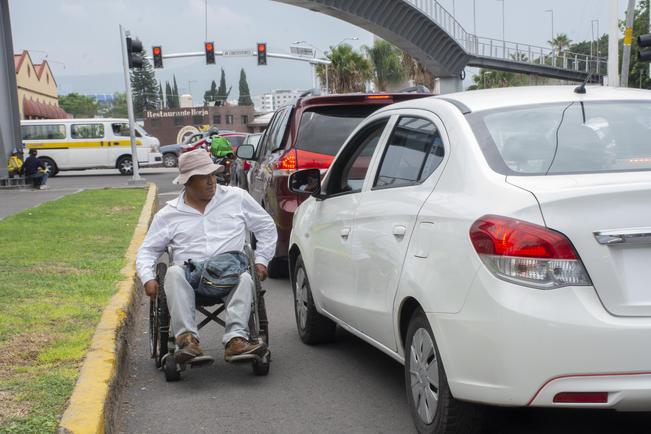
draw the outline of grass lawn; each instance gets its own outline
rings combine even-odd
[[[124,254],[129,244],[146,195],[144,189],[115,189],[80,192],[0,220],[0,433],[53,433],[78,376],[78,371],[103,308],[116,290],[116,283],[122,278],[120,271],[125,264]]]

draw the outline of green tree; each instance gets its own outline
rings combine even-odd
[[[644,34],[649,33],[649,0],[642,0],[636,9],[633,27],[633,42],[631,48],[631,55],[629,75],[629,87],[638,87],[647,89],[651,88],[651,80],[649,77],[649,62],[639,62],[638,59],[639,48],[637,42],[637,36]],[[623,40],[620,39],[620,54],[623,49]]]
[[[204,106],[214,105],[214,103],[216,99],[217,90],[217,86],[215,80],[212,80],[210,89],[204,92]]]
[[[59,96],[59,106],[68,113],[73,115],[76,118],[93,118],[98,112],[98,103],[91,97],[74,93],[70,93],[70,94]]]
[[[158,108],[158,83],[155,77],[155,73],[152,65],[145,57],[146,54],[144,50],[141,54],[143,58],[143,64],[142,68],[133,68],[130,73],[134,111],[136,117],[143,117],[145,110],[153,110]]]
[[[241,70],[239,84],[239,94],[238,105],[243,106],[253,106],[253,102],[251,98],[248,84],[246,74],[243,68]]]
[[[373,68],[373,72],[375,84],[378,91],[386,91],[389,85],[401,83],[405,78],[405,70],[401,61],[401,51],[385,40],[380,39],[376,39],[372,47],[364,46],[364,50],[368,57]]]
[[[325,82],[326,71],[328,75],[329,86],[333,93],[340,93],[361,92],[365,91],[365,85],[367,81],[373,78],[372,67],[369,61],[360,53],[353,50],[353,47],[347,44],[343,44],[336,47],[331,47],[331,51],[326,53],[326,57],[331,61],[331,65],[317,65],[317,74],[321,82]]]
[[[174,99],[172,91],[172,87],[168,81],[166,81],[166,87],[165,85],[166,93],[166,107],[169,108],[174,108]]]
[[[226,84],[225,73],[222,67],[221,72],[220,83],[216,93],[215,104],[217,106],[223,106],[227,100],[230,94],[232,87],[227,89]]]
[[[179,108],[180,106],[180,100],[179,96],[177,83],[176,80],[175,75],[173,75],[173,79],[172,96],[173,105],[172,108]]]
[[[122,92],[116,92],[113,99],[113,103],[109,113],[111,117],[121,118],[125,118],[128,116],[127,103],[126,93]]]
[[[433,90],[435,86],[435,78],[432,73],[428,70],[418,61],[406,52],[403,52],[401,59],[402,66],[408,79],[412,81],[414,85],[422,85],[427,87],[428,89]]]
[[[556,35],[553,39],[548,42],[552,47],[555,51],[557,55],[560,55],[570,47],[572,41],[569,39],[568,35],[564,33],[561,33]]]

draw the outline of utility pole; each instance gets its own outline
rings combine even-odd
[[[608,86],[617,87],[619,86],[619,79],[618,68],[619,64],[618,41],[619,37],[618,18],[618,0],[609,0],[609,15],[608,32],[609,36],[608,51],[608,68],[607,72],[608,78]]]
[[[629,0],[628,3],[626,19],[626,25],[624,37],[624,42],[622,63],[621,82],[621,87],[628,87],[628,82],[630,67],[631,47],[633,36],[633,25],[635,9],[635,0]]]
[[[139,175],[138,152],[137,154],[135,131],[135,119],[132,98],[132,91],[130,81],[128,62],[127,57],[126,36],[121,24],[120,27],[120,38],[122,50],[123,66],[127,105],[129,124],[131,148],[133,175],[130,184],[141,184],[144,180]]]

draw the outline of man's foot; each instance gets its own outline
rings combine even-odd
[[[40,190],[44,190],[49,189],[49,186],[45,185],[41,185],[39,188]]]
[[[174,358],[177,364],[184,364],[192,359],[203,355],[203,351],[199,344],[198,339],[191,333],[184,333],[176,338],[177,348],[174,354]]]
[[[264,356],[267,350],[266,344],[260,340],[257,342],[251,342],[241,337],[235,337],[228,342],[225,349],[225,361],[230,362],[241,361]]]

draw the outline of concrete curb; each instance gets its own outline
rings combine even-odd
[[[157,210],[157,188],[155,184],[149,184],[147,197],[143,207],[131,241],[125,255],[127,261],[121,272],[125,278],[118,284],[118,290],[105,308],[83,363],[77,383],[59,425],[58,433],[84,434],[112,432],[114,418],[118,405],[116,396],[119,391],[120,375],[126,351],[126,338],[129,324],[138,304],[140,292],[135,290],[138,280],[136,276],[135,261],[137,251],[145,237],[150,223]]]

